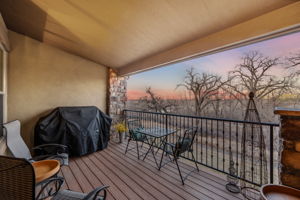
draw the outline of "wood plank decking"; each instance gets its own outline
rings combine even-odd
[[[152,155],[149,155],[145,161],[139,160],[137,158],[135,150],[129,151],[125,156],[125,144],[120,144],[110,143],[106,150],[97,152],[86,156],[71,159],[69,165],[62,168],[61,173],[65,178],[65,183],[64,188],[68,188],[75,191],[84,192],[88,192],[97,186],[106,185],[110,185],[109,190],[108,199],[124,200],[128,199],[132,200],[145,199],[149,200],[162,199],[169,199],[173,200],[180,199],[194,199],[209,200],[213,199],[220,200],[234,200],[243,199],[241,195],[232,194],[225,189],[226,182],[221,174],[209,171],[208,169],[200,165],[200,172],[196,172],[192,173],[185,182],[184,187],[181,183],[175,164],[170,163],[162,168],[161,171],[157,170]],[[187,164],[180,163],[183,173],[192,168]]]

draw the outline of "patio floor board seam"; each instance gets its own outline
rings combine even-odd
[[[221,197],[229,200],[234,199],[242,199],[242,197],[236,195],[229,192],[225,189],[225,184],[223,185],[214,180],[213,182],[211,179],[209,179],[210,183],[206,183],[204,184],[212,185],[212,187],[214,187],[218,184],[218,188],[222,187],[224,188],[220,189],[218,189],[219,196]],[[175,166],[176,165],[171,163],[160,169],[166,173],[173,172],[172,176],[180,181],[177,169]],[[199,183],[199,175],[201,179],[200,181],[203,181],[203,179],[208,179],[199,174],[198,177],[195,177],[195,175],[191,178],[196,179],[197,179],[195,183],[195,181],[188,180],[190,179],[190,177],[185,181],[191,183],[190,185],[197,185],[198,188],[201,188],[201,185],[197,184]],[[145,162],[149,163],[152,167],[156,167],[154,163],[154,160],[150,154],[145,161]],[[122,147],[117,145],[117,148],[112,148],[107,150],[117,149],[121,152],[123,151],[123,147],[125,146],[123,143]],[[187,167],[186,164],[181,163],[181,169]],[[129,152],[132,156],[134,158],[137,156],[133,155],[136,153],[134,152]],[[165,172],[164,169],[164,168],[172,170],[170,171],[166,170]],[[211,189],[209,189],[210,191],[211,192],[215,194],[215,191],[211,191]],[[200,170],[203,174],[207,174],[206,173]],[[158,158],[159,158],[161,154],[159,152],[158,156],[159,154]],[[216,179],[221,180],[223,179],[221,179],[216,177]],[[185,172],[187,171],[183,170],[181,170]],[[192,173],[192,175],[194,174],[196,173]],[[148,159],[150,158],[151,160]]]
[[[71,190],[79,192],[83,192],[82,191],[76,179],[72,173],[71,168],[70,170],[69,166],[65,166],[61,169],[62,171],[64,176],[66,181],[67,181],[68,188]]]
[[[128,200],[128,198],[127,197],[119,187],[119,185],[115,185],[115,183],[104,173],[99,168],[91,159],[86,156],[84,157],[82,157],[82,159],[86,164],[87,166],[91,167],[91,171],[93,170],[95,174],[99,179],[103,180],[104,185],[109,185],[110,188],[109,189],[116,200],[117,199],[123,199]],[[89,162],[89,166],[88,164]]]
[[[199,197],[199,196],[191,194],[191,193],[185,190],[186,188],[186,186],[182,186],[180,181],[180,186],[179,188],[177,184],[172,181],[169,180],[170,176],[169,178],[167,178],[160,176],[161,171],[160,173],[155,167],[149,165],[150,168],[148,168],[144,166],[146,163],[135,163],[138,162],[144,162],[140,160],[135,160],[131,158],[130,158],[133,163],[140,165],[140,166],[137,167],[142,167],[145,173],[146,174],[154,178],[155,176],[155,180],[157,180],[161,187],[166,187],[171,191],[178,194],[179,195],[184,199],[201,199],[203,198],[208,199],[212,199],[207,196],[202,196],[202,198]],[[121,153],[119,152],[112,152],[115,154]],[[125,162],[129,162],[131,161],[127,161]]]
[[[108,199],[124,200],[129,199],[137,200],[139,199],[152,200],[159,199],[166,200],[170,199],[174,200],[181,199],[195,199],[208,200],[212,199],[219,200],[236,200],[243,199],[241,195],[230,194],[225,188],[226,180],[222,179],[212,172],[206,170],[201,166],[199,173],[192,173],[185,182],[184,187],[181,183],[176,166],[170,163],[158,171],[151,154],[150,153],[145,161],[138,160],[135,150],[130,151],[125,155],[126,143],[118,144],[110,142],[108,148],[82,157],[70,158],[70,162],[69,166],[63,166],[60,175],[65,177],[65,182],[64,189],[69,189],[80,192],[87,192],[101,185],[109,185],[108,194]],[[189,163],[179,162],[184,175],[189,170],[193,168]],[[157,158],[160,158],[162,152],[158,152]],[[144,148],[139,152],[143,153],[147,150]]]
[[[143,170],[139,168],[140,167],[135,165],[131,167],[129,167],[129,165],[133,165],[133,164],[127,161],[121,157],[117,159],[119,160],[117,161],[122,162],[126,162],[128,165],[128,168],[133,170],[135,169],[136,171],[134,172],[139,173],[143,173],[144,177],[142,177],[139,175],[137,176],[141,177],[139,178],[151,185],[152,183],[153,185],[152,187],[156,189],[158,191],[164,195],[166,194],[164,193],[171,195],[171,197],[167,197],[168,199],[174,199],[176,196],[172,193],[171,194],[168,188],[167,188],[163,185],[157,185],[161,183],[160,182],[152,177],[150,176],[146,176],[146,175]],[[118,155],[112,155],[112,152],[108,154],[113,157],[115,157]],[[182,197],[180,198],[184,198],[180,195],[176,194],[178,196],[176,197],[180,196]],[[126,164],[122,163],[124,164],[120,163],[124,166]],[[172,198],[173,195],[174,197],[174,198]]]
[[[127,197],[129,199],[140,199],[140,196],[133,191],[135,190],[133,190],[126,184],[126,180],[123,180],[114,173],[113,170],[112,170],[108,168],[92,154],[88,155],[89,158],[94,158],[95,164],[109,177],[111,181],[116,183],[122,191]]]
[[[85,176],[86,175],[83,175],[81,171],[76,163],[77,162],[71,162],[70,161],[69,166],[71,169],[74,175],[74,177],[75,177],[83,192],[86,193],[90,192],[93,188]]]
[[[84,162],[81,158],[77,158],[73,160],[77,163],[77,164],[79,168],[86,177],[88,181],[89,181],[93,188],[93,189],[99,187],[103,185],[106,185],[94,174],[93,173]],[[108,199],[115,199],[111,192],[111,190],[112,189],[108,188],[108,194],[110,198]]]
[[[106,153],[102,154],[101,154],[98,152],[94,154],[96,158],[100,159],[98,160],[105,158],[105,165],[113,171],[117,171],[119,172],[115,174],[122,180],[126,180],[125,183],[128,187],[129,188],[137,194],[141,199],[145,199],[144,195],[145,196],[150,197],[147,195],[150,195],[152,200],[155,199],[151,194],[146,191],[145,190],[142,186],[138,185],[130,176],[130,175],[124,172],[115,166],[106,158],[107,150]],[[102,156],[102,158],[97,157],[99,156]],[[117,160],[116,162],[118,162]]]
[[[196,188],[207,187],[207,184],[210,185],[215,188],[217,186],[221,189],[217,190],[216,191],[219,196],[220,196],[229,200],[236,199],[241,199],[238,197],[232,195],[235,195],[229,192],[225,189],[225,184],[221,185],[218,182],[209,180],[198,173],[196,172],[191,174],[186,181],[190,182],[192,186],[196,186]],[[164,171],[167,174],[178,176],[179,179],[179,177],[177,168],[176,168],[174,163],[170,163],[160,170]],[[180,166],[183,173],[187,173],[189,170],[193,169],[192,167],[179,161]],[[145,161],[147,162],[154,167],[155,167],[154,163],[154,159],[151,156],[147,157],[151,159],[152,160],[146,159]],[[161,154],[162,153],[158,153],[158,158],[160,158]],[[205,173],[200,169],[201,174],[207,174]],[[210,190],[212,189],[206,188],[212,192],[216,192]],[[164,170],[165,167],[168,170]],[[170,172],[173,172],[173,174],[170,174]],[[190,169],[186,168],[190,167]],[[217,180],[221,180],[220,178]],[[141,150],[144,151],[146,150]],[[198,177],[195,176],[197,175]],[[200,177],[200,182],[199,180]]]
[[[140,159],[141,164],[147,166],[147,170],[152,172],[155,173],[155,172],[160,174],[160,176],[172,185],[177,188],[176,191],[185,190],[182,192],[185,192],[193,196],[194,198],[201,199],[205,198],[206,199],[216,199],[214,200],[220,199],[224,200],[224,198],[210,191],[205,193],[202,191],[198,191],[193,188],[190,184],[188,180],[186,180],[186,183],[183,187],[181,184],[180,179],[178,174],[174,173],[169,174],[165,172],[166,168],[165,167],[159,171],[157,169],[155,163],[154,165],[154,160],[149,161],[147,158],[145,161],[141,161]],[[134,156],[135,152],[129,152],[125,155],[130,156],[131,160],[137,159],[135,155]],[[122,152],[123,149],[120,147],[119,151],[118,149],[117,151]],[[148,156],[151,157],[151,155]]]

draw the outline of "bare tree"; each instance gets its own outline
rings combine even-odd
[[[272,98],[279,98],[282,94],[290,91],[294,84],[294,80],[291,75],[278,77],[270,74],[271,70],[280,64],[279,62],[279,58],[272,58],[265,56],[260,53],[256,51],[251,51],[242,56],[242,63],[236,66],[236,67],[233,71],[229,72],[230,79],[232,80],[231,84],[228,84],[229,91],[238,99],[241,97],[247,98],[248,92],[254,92],[256,99],[262,99],[268,96],[272,95]]]
[[[292,76],[296,79],[300,77],[300,51],[293,53],[289,56],[285,58],[285,60],[286,68],[291,71]],[[300,85],[298,80],[297,84],[298,83],[295,87],[295,91],[291,97],[291,102],[295,108],[296,107],[299,105],[300,99]]]
[[[214,111],[215,116],[221,117],[223,113],[224,110],[221,104],[223,99],[218,96],[217,95],[216,99],[214,99],[212,103],[212,107]]]
[[[300,51],[298,52],[297,52],[293,54],[288,57],[286,57],[286,61],[288,62],[286,62],[287,66],[288,69],[292,69],[294,70],[293,74],[297,76],[300,75]]]
[[[190,92],[193,94],[195,105],[195,114],[197,115],[201,115],[205,108],[211,103],[222,88],[228,81],[223,81],[221,76],[215,75],[214,74],[202,73],[200,74],[196,72],[194,68],[192,68],[188,70],[183,83],[178,85],[177,87],[184,87]]]
[[[149,88],[146,88],[146,92],[147,96],[140,98],[139,102],[144,105],[145,105],[147,110],[163,113],[167,113],[171,112],[176,108],[177,104],[176,105],[176,100],[172,100],[164,99],[156,94],[151,90],[151,87],[147,87]]]

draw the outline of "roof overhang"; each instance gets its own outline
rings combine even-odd
[[[234,48],[263,40],[298,31],[300,31],[300,1],[255,18],[218,32],[204,37],[202,37],[174,48],[140,60],[129,65],[128,65],[118,69],[119,75],[127,75],[159,67],[189,59],[202,56]]]
[[[177,0],[143,0],[113,0],[107,1],[91,0],[87,1],[73,0],[56,1],[52,0],[0,0],[0,11],[6,24],[9,29],[84,58],[115,69],[121,75],[127,75],[195,57],[211,53],[266,38],[298,29],[300,21],[300,2],[293,0],[253,0],[249,1],[233,0],[191,0],[187,1]]]

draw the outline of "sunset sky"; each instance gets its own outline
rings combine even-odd
[[[238,48],[190,60],[179,63],[167,65],[167,66],[143,72],[130,76],[128,83],[128,99],[130,100],[137,99],[146,95],[145,92],[145,88],[150,87],[159,95],[165,98],[177,98],[183,94],[183,88],[176,88],[177,85],[183,82],[185,75],[187,69],[194,67],[199,72],[204,72],[222,75],[226,75],[228,71],[231,71],[235,66],[241,62],[241,58],[245,52],[256,50],[267,56],[274,57],[284,57],[289,55],[293,52],[300,51],[300,32],[287,35]],[[279,74],[283,69],[280,67],[273,71],[274,74]]]

